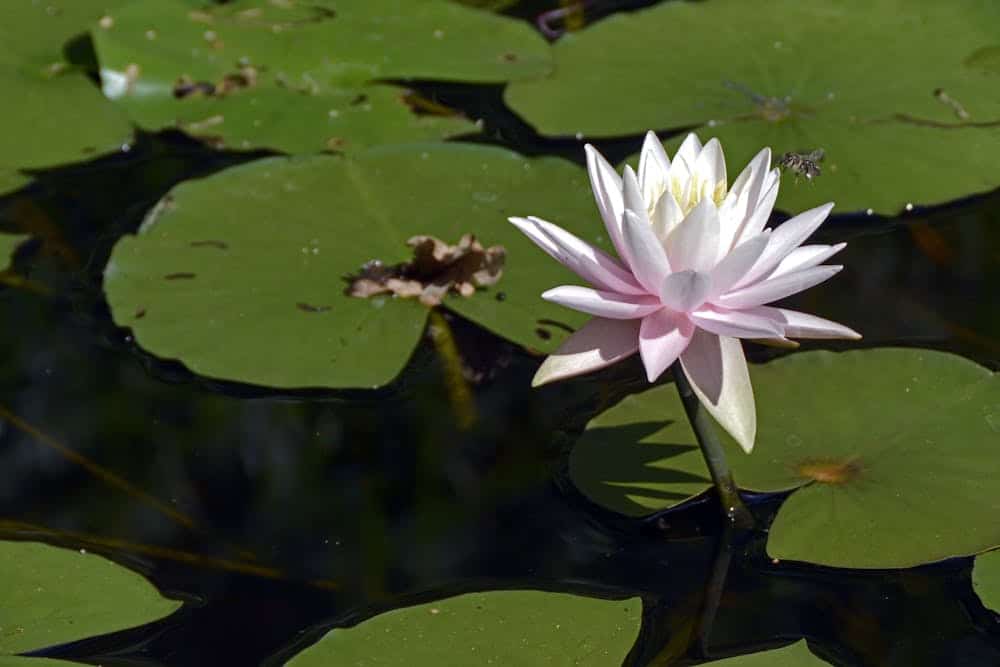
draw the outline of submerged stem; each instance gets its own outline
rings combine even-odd
[[[695,434],[716,489],[719,495],[724,515],[734,528],[751,529],[754,525],[753,517],[742,501],[710,417],[694,392],[678,360],[672,367],[672,371],[679,395],[692,428]]]

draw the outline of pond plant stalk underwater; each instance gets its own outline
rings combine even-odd
[[[0,29],[0,278],[0,667],[85,664],[175,667],[207,665],[1000,665],[1000,212],[1000,3],[954,0],[4,0]]]

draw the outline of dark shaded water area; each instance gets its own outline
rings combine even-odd
[[[281,392],[194,376],[179,363],[147,356],[111,318],[101,292],[101,271],[115,240],[136,230],[146,212],[173,185],[258,156],[214,152],[175,135],[146,136],[122,155],[42,174],[30,188],[0,200],[0,230],[32,234],[0,290],[0,339],[0,539],[35,540],[100,553],[146,576],[166,595],[186,601],[180,611],[152,624],[47,650],[45,655],[104,665],[278,665],[334,627],[348,627],[387,610],[471,591],[521,589],[561,591],[606,598],[642,597],[643,625],[626,665],[691,664],[807,639],[813,651],[836,665],[1000,665],[1000,624],[971,591],[971,558],[897,571],[856,571],[772,561],[764,552],[765,533],[735,540],[724,530],[711,495],[643,520],[621,517],[592,504],[568,482],[565,456],[590,417],[646,385],[637,360],[539,391],[529,386],[540,359],[447,312],[435,326],[447,326],[456,344],[471,402],[456,397],[454,362],[429,333],[398,380],[381,390]],[[891,219],[862,215],[835,216],[820,232],[822,242],[848,240],[842,275],[788,303],[864,331],[864,346],[904,345],[952,351],[1000,369],[1000,191]],[[556,154],[580,162],[583,144],[575,139],[543,140],[501,107],[499,87],[411,84],[430,98],[484,119],[483,134],[462,140],[498,143],[529,155]],[[639,149],[641,136],[596,143],[614,161]],[[752,504],[766,524],[783,498],[760,496]],[[784,352],[750,345],[750,358],[759,363]],[[801,349],[848,349],[856,344],[808,343]]]

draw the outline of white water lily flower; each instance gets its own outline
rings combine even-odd
[[[639,352],[650,383],[678,359],[702,403],[747,452],[752,449],[757,428],[754,399],[740,338],[787,341],[787,337],[860,339],[859,334],[843,325],[804,313],[764,305],[809,288],[835,275],[843,266],[821,264],[847,245],[801,245],[823,222],[834,205],[826,204],[797,215],[774,229],[764,229],[778,194],[779,170],[771,168],[771,149],[762,149],[728,189],[723,150],[715,138],[703,145],[693,133],[687,136],[671,162],[655,134],[646,135],[637,172],[627,165],[621,178],[594,147],[586,145],[587,163],[593,192],[608,233],[620,259],[616,259],[557,226],[536,217],[509,219],[541,248],[593,286],[560,286],[543,293],[543,298],[595,316],[546,359],[533,380],[535,386],[597,370]]]

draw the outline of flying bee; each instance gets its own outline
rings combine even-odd
[[[823,159],[825,154],[823,149],[819,148],[808,153],[787,152],[782,155],[778,163],[782,167],[794,173],[798,176],[802,176],[810,181],[821,174],[821,169],[819,164]]]

